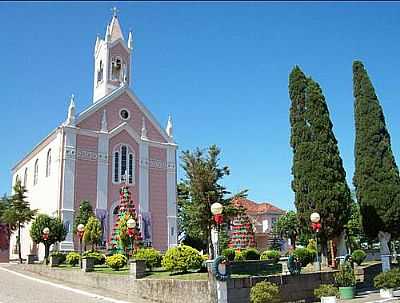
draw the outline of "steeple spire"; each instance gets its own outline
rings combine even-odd
[[[127,44],[129,49],[132,50],[133,46],[133,40],[132,33],[133,32],[129,31],[128,41]]]
[[[113,7],[112,12],[113,12],[113,16],[111,22],[109,26],[110,40],[112,42],[119,39],[125,40],[124,39],[120,25],[118,19],[117,13],[118,11],[116,7]]]
[[[166,128],[166,132],[169,138],[172,139],[173,137],[173,130],[172,119],[171,115],[169,115],[167,124]]]
[[[75,126],[75,107],[74,96],[73,93],[70,100],[70,104],[68,110],[67,120],[65,121],[65,125],[71,126]]]
[[[148,139],[147,134],[147,130],[145,122],[145,118],[143,116],[142,118],[142,122],[141,137],[143,139]]]

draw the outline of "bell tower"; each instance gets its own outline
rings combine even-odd
[[[128,41],[125,41],[119,22],[117,14],[117,9],[113,7],[113,15],[111,21],[107,26],[104,40],[97,35],[94,53],[94,73],[93,96],[93,102],[95,102],[111,93],[114,90],[121,86],[129,86],[131,82],[131,56],[133,40],[131,31],[129,32]]]

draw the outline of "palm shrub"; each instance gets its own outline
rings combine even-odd
[[[243,249],[242,253],[245,260],[259,260],[260,258],[260,254],[258,250],[254,248],[248,248],[244,250]]]
[[[268,250],[270,251],[265,251],[261,254],[260,259],[261,260],[270,260],[275,264],[279,262],[281,256],[279,251],[273,250]]]
[[[90,250],[92,251],[87,251],[83,253],[83,257],[91,257],[95,259],[95,265],[103,265],[105,262],[106,256],[102,253],[98,251],[94,251]]]
[[[308,248],[298,248],[293,251],[293,255],[298,259],[301,264],[302,267],[304,267],[313,262],[316,255],[316,251]]]
[[[275,284],[265,281],[263,281],[258,283],[251,288],[250,295],[250,302],[253,303],[276,303],[280,302],[279,287]]]
[[[374,277],[374,284],[375,288],[388,289],[390,289],[400,287],[400,270],[398,269],[394,269],[386,272],[383,272]]]
[[[180,245],[176,247],[169,248],[165,254],[162,260],[162,265],[166,270],[176,272],[186,272],[189,270],[195,270],[200,268],[203,262],[202,256],[200,254],[197,250],[189,246],[184,245]]]
[[[356,285],[356,280],[355,275],[350,263],[348,262],[344,262],[340,267],[339,273],[338,271],[334,276],[336,284],[339,287],[352,287]]]
[[[358,265],[360,266],[365,259],[366,257],[366,253],[362,250],[355,250],[352,254],[351,256],[353,261]]]
[[[151,270],[153,268],[162,266],[161,265],[162,257],[161,253],[157,250],[153,248],[141,248],[134,253],[133,257],[138,260],[145,260],[146,264],[146,267]]]
[[[121,254],[114,254],[114,255],[107,257],[106,258],[106,265],[116,271],[117,271],[122,268],[127,264],[127,259],[125,255]]]
[[[318,288],[314,289],[314,293],[315,297],[319,298],[324,297],[330,297],[335,296],[336,298],[339,294],[338,288],[333,285],[327,284],[321,284]]]
[[[67,254],[66,259],[66,263],[72,266],[74,266],[78,264],[80,259],[80,254],[76,252],[71,252]]]
[[[235,256],[236,254],[235,249],[231,248],[227,248],[222,251],[222,255],[228,260],[230,261],[234,261],[235,260]]]

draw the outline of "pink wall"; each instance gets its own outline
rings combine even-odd
[[[85,160],[81,158],[85,156],[79,156],[79,150],[90,151],[97,155],[98,139],[94,137],[92,137],[81,135],[77,135],[76,143],[77,145],[77,154],[75,172],[75,209],[79,209],[80,202],[83,200],[89,200],[94,210],[96,206],[97,192],[97,161],[91,160]]]
[[[168,234],[167,221],[167,173],[166,169],[152,168],[150,166],[149,175],[149,203],[152,220],[153,235],[152,233],[153,241],[153,247],[159,250],[166,250],[168,247],[167,238]],[[154,147],[149,147],[149,159],[158,159],[166,163],[166,150]]]
[[[125,121],[121,119],[119,113],[122,108],[128,109],[130,113],[130,119],[126,121],[134,130],[140,137],[142,125],[142,120],[143,114],[139,108],[126,92],[124,93],[106,105],[100,108],[94,113],[79,123],[78,126],[84,129],[100,130],[101,118],[103,114],[103,110],[106,108],[108,129],[109,131],[113,129]],[[146,125],[148,138],[151,140],[161,142],[166,142],[154,125],[145,116],[145,121]]]

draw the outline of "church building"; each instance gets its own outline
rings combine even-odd
[[[74,218],[77,214],[81,201],[86,200],[90,201],[96,216],[102,222],[103,236],[103,243],[108,243],[118,214],[119,192],[122,183],[128,184],[138,215],[143,239],[146,244],[163,251],[177,244],[176,195],[176,145],[173,139],[171,116],[164,130],[152,114],[138,98],[132,90],[131,55],[133,48],[133,40],[131,31],[125,41],[116,11],[107,27],[104,39],[97,37],[94,49],[94,66],[93,99],[82,113],[76,115],[74,95],[71,98],[65,121],[52,131],[15,165],[12,170],[13,186],[18,179],[27,188],[27,199],[33,208],[52,216],[60,216],[68,232],[65,241],[60,243],[59,249],[63,251],[78,250],[78,241],[73,232]],[[32,242],[29,235],[30,224],[24,228],[21,237],[23,258],[39,249],[39,258],[43,257],[43,247]],[[10,238],[10,259],[17,257],[15,249],[16,234]]]

